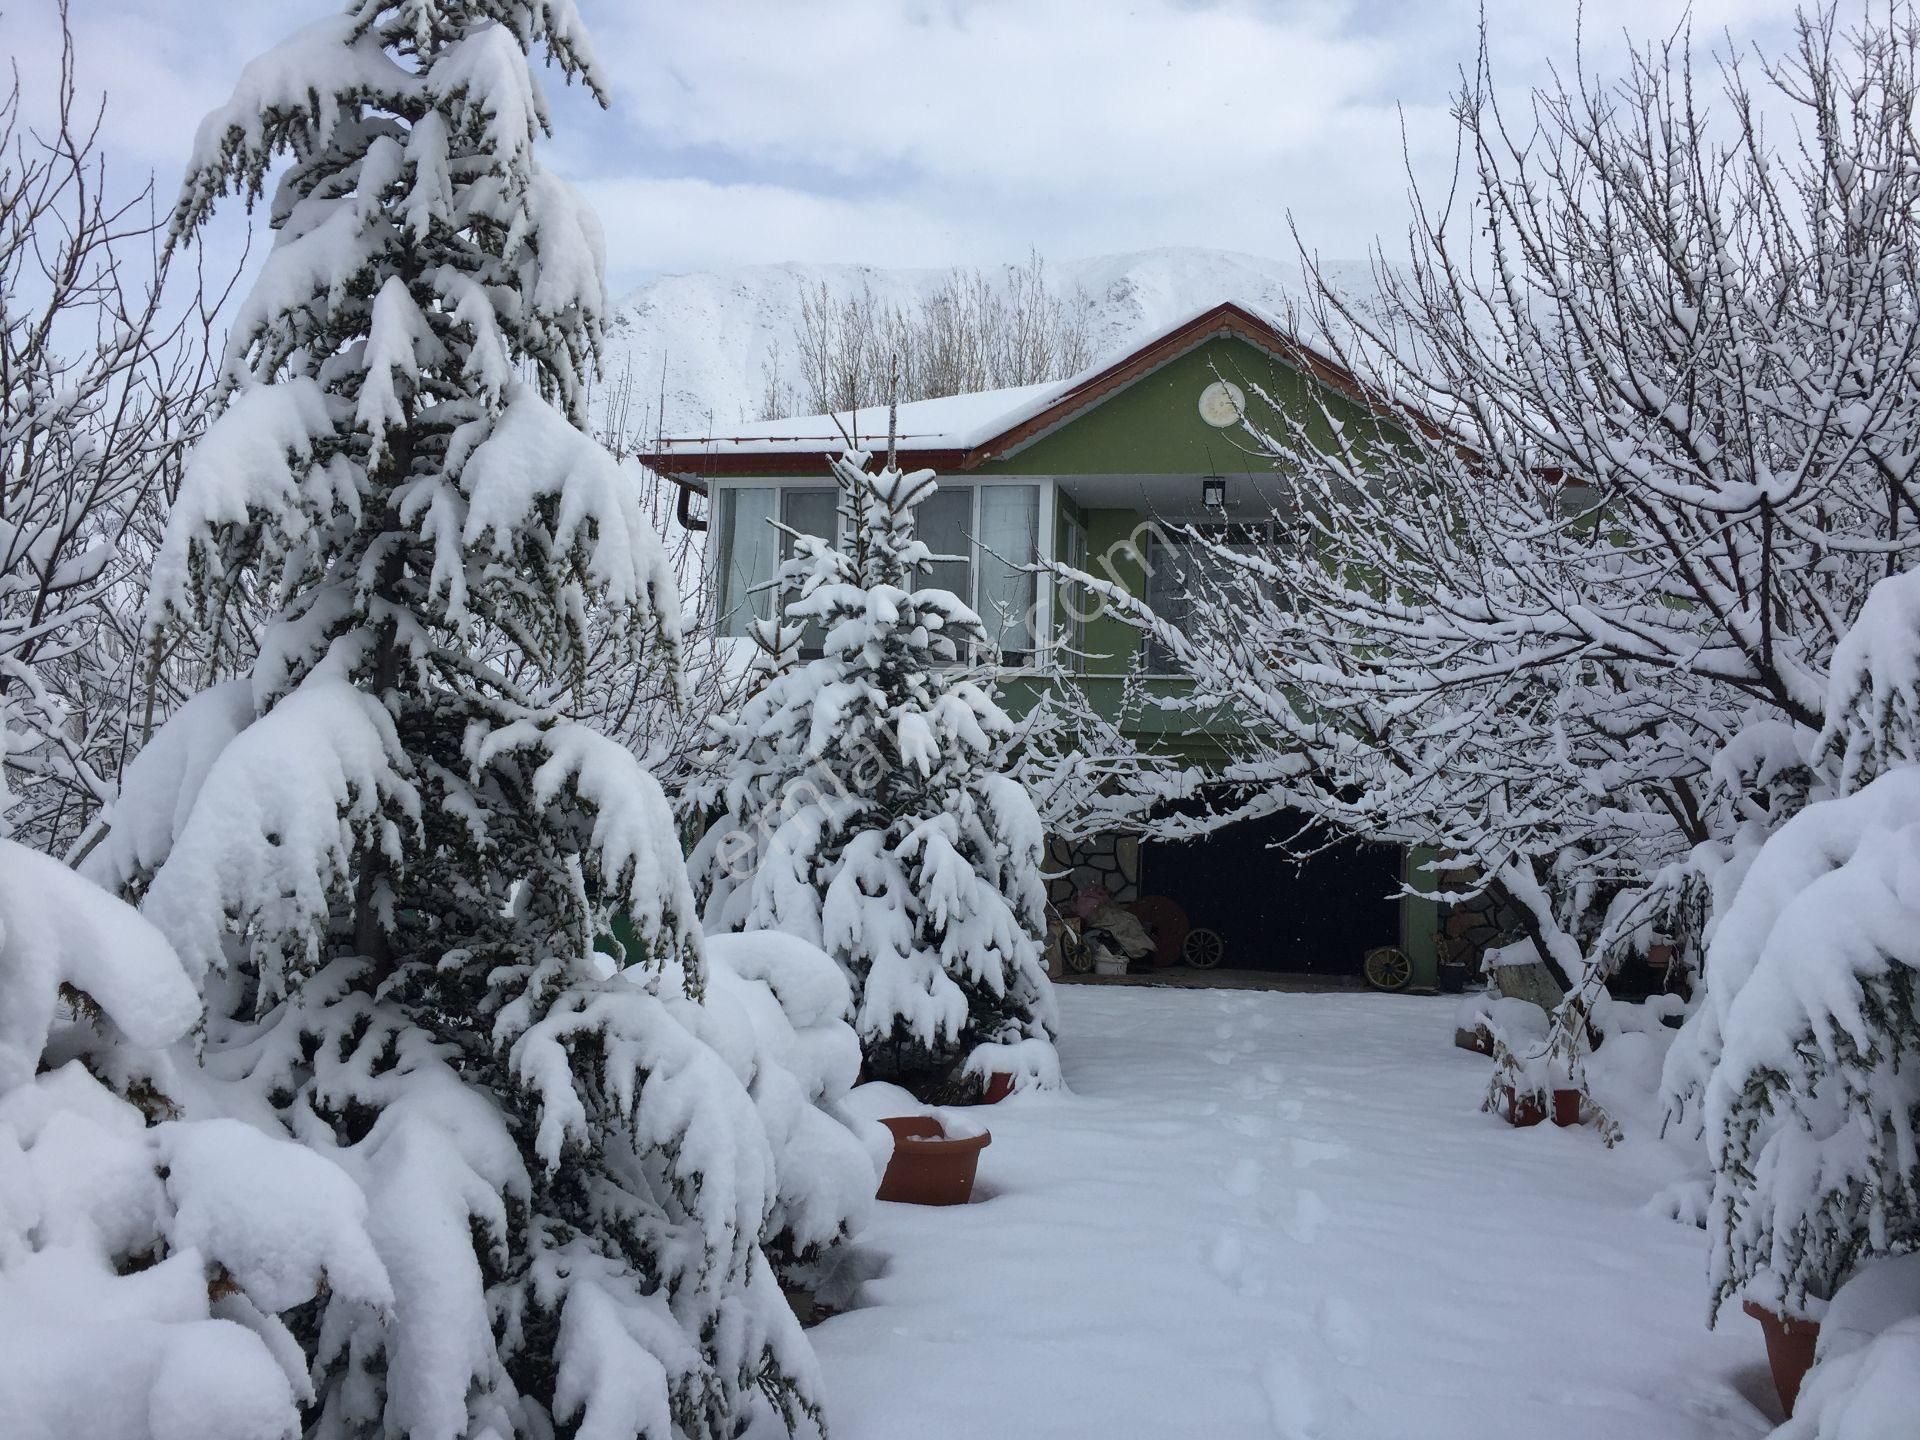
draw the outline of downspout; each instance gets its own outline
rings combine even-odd
[[[682,527],[692,533],[703,533],[709,530],[709,520],[694,516],[690,507],[690,501],[694,491],[692,486],[676,477],[670,477],[677,488],[675,517]]]

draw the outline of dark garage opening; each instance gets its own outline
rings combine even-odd
[[[1142,893],[1167,895],[1182,906],[1192,926],[1215,929],[1225,939],[1224,967],[1334,975],[1359,974],[1366,951],[1376,946],[1400,944],[1399,901],[1393,897],[1401,878],[1401,852],[1395,847],[1341,842],[1299,862],[1270,847],[1299,830],[1298,818],[1282,815],[1235,824],[1204,838],[1184,842],[1148,841],[1141,846]]]

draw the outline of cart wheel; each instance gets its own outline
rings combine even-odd
[[[1075,939],[1070,941],[1064,933],[1060,942],[1066,969],[1073,974],[1086,974],[1094,969],[1094,959],[1091,946],[1082,940]]]
[[[1217,931],[1202,927],[1197,927],[1189,930],[1182,947],[1181,956],[1190,967],[1201,969],[1210,969],[1218,965],[1224,953],[1224,940]]]
[[[1387,992],[1399,991],[1409,984],[1411,977],[1411,962],[1405,954],[1393,947],[1379,947],[1367,952],[1363,964],[1364,978],[1376,989]]]

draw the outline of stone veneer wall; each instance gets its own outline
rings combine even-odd
[[[1140,866],[1139,843],[1136,837],[1108,834],[1073,843],[1054,836],[1049,838],[1045,862],[1048,879],[1048,898],[1055,908],[1069,914],[1074,893],[1087,886],[1100,884],[1117,900],[1128,901],[1140,899]]]
[[[1456,947],[1456,954],[1473,970],[1481,969],[1481,958],[1489,947],[1507,943],[1524,934],[1520,913],[1512,903],[1489,892],[1484,892],[1465,902],[1443,902],[1439,908],[1443,932]],[[1444,872],[1437,877],[1441,888],[1468,888],[1472,878],[1464,873]]]

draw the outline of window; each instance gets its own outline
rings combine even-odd
[[[838,530],[838,491],[831,487],[782,487],[780,494],[780,513],[782,523],[797,534],[826,539],[836,539]],[[813,658],[823,653],[825,630],[818,622],[809,622],[802,633],[800,651],[802,658]],[[779,534],[781,562],[791,559],[796,551],[793,536]],[[797,596],[795,591],[783,591],[781,599],[783,605]]]
[[[926,587],[950,590],[971,606],[972,600],[972,566],[969,536],[972,529],[972,487],[942,485],[918,506],[915,515],[916,534],[935,558],[924,570],[921,582]]]
[[[1165,532],[1156,527],[1150,535],[1146,601],[1152,612],[1184,636],[1195,637],[1193,600],[1196,595],[1226,596],[1248,583],[1241,571],[1187,534]],[[1252,554],[1272,538],[1270,526],[1259,524],[1214,524],[1183,527],[1216,544],[1222,544],[1235,553]],[[1147,648],[1148,673],[1162,675],[1180,673],[1180,667],[1170,649],[1150,639]]]
[[[1022,568],[1034,562],[1038,547],[1037,486],[994,485],[978,487],[976,531],[978,563],[974,604],[982,618],[988,635],[1008,665],[1030,664],[1036,641],[1036,575]]]
[[[942,485],[916,509],[916,533],[936,558],[923,570],[920,585],[951,590],[980,615],[984,629],[1010,667],[1030,664],[1036,644],[1036,577],[1022,568],[1035,560],[1040,541],[1038,484]],[[768,586],[781,560],[791,555],[792,544],[769,523],[777,513],[782,523],[801,533],[824,536],[834,533],[838,494],[831,486],[731,486],[718,490],[715,569],[721,635],[744,636],[752,620],[772,614],[773,592]],[[817,653],[819,637],[810,633],[803,640],[803,652]]]
[[[1007,666],[1024,666],[1032,662],[1036,638],[1036,576],[1021,568],[1032,563],[1038,551],[1038,485],[953,485],[943,484],[917,509],[916,533],[936,558],[926,569],[922,584],[952,591],[979,614],[986,633]]]
[[[780,491],[780,517],[783,524],[799,534],[819,538],[831,538],[837,535],[837,491],[829,487],[810,488],[782,487]],[[781,555],[783,560],[791,557],[794,547],[790,537],[781,535]]]
[[[718,565],[716,577],[718,628],[721,636],[747,636],[751,621],[771,616],[772,592],[760,588],[775,576],[779,533],[770,523],[775,515],[778,492],[773,486],[723,489],[718,496]]]
[[[1091,598],[1072,585],[1061,582],[1056,585],[1054,598],[1057,609],[1057,643],[1064,648],[1056,663],[1076,672],[1085,669],[1085,632]],[[1088,555],[1086,526],[1083,512],[1063,495],[1059,502],[1060,558],[1068,566],[1083,573],[1086,569]]]

